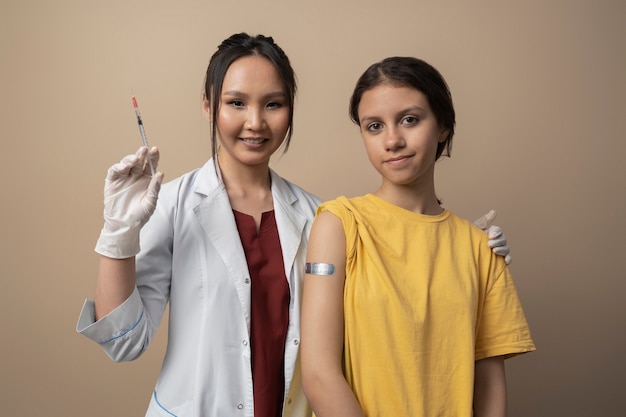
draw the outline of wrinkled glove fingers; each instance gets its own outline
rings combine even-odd
[[[130,172],[130,175],[144,175],[147,164],[147,155],[148,151],[147,147],[140,147],[134,155],[135,159],[131,161],[132,164]],[[148,175],[150,172],[148,166]]]
[[[142,202],[143,217],[147,220],[153,213],[156,207],[157,202],[163,176],[158,173],[152,177],[149,185]]]
[[[501,237],[493,239],[489,239],[488,244],[490,248],[507,247],[507,251],[508,250],[507,243],[507,241],[505,237]]]
[[[158,150],[156,147],[152,147],[147,153],[145,160],[144,170],[144,174],[148,175],[152,175],[151,168],[150,164],[155,173],[157,172],[159,159],[160,159],[160,155]]]
[[[509,250],[507,241],[506,237],[502,232],[501,228],[497,226],[491,226],[486,232],[489,239],[488,244],[491,249],[495,248],[494,252],[503,256],[508,254]],[[506,252],[503,254],[498,252],[498,250],[501,251],[505,250]],[[498,249],[500,248],[507,248],[505,249]]]
[[[493,252],[499,255],[503,256],[509,253],[510,249],[507,244],[506,239],[497,239],[493,240],[489,240],[488,242],[488,246],[493,250]]]
[[[493,209],[475,221],[474,224],[483,230],[488,236],[488,245],[496,255],[503,256],[507,265],[510,264],[512,259],[510,253],[507,240],[500,227],[492,225],[492,224],[496,217],[496,212]]]
[[[112,181],[122,178],[128,177],[132,168],[134,163],[135,155],[128,155],[119,162],[110,167],[107,174],[107,180]]]
[[[483,229],[487,234],[489,238],[489,239],[493,239],[500,238],[500,237],[504,238],[504,236],[502,230],[499,226],[491,226],[487,229]]]
[[[496,211],[492,210],[489,211],[489,212],[482,216],[474,222],[475,225],[484,230],[486,229],[492,224],[496,217]]]
[[[511,262],[510,250],[506,237],[503,233],[501,228],[497,226],[490,226],[485,232],[487,233],[489,238],[488,245],[493,251],[497,255],[505,257],[506,264],[510,264]]]
[[[508,246],[500,246],[502,247],[497,247],[493,249],[493,251],[496,255],[503,256],[507,265],[511,264],[511,260],[512,260],[510,253],[509,255],[509,250]]]
[[[508,246],[504,245],[506,246],[497,246],[492,249],[495,254],[501,256],[505,257],[505,263],[510,265],[511,261],[511,255],[509,254],[510,250]]]
[[[142,167],[143,165],[141,161],[141,154],[146,151],[143,151],[141,147],[135,154],[126,155],[121,161],[115,164],[109,168],[107,175],[107,179],[111,181],[126,177],[130,175],[134,168],[135,168],[134,174],[137,172],[137,167]]]
[[[158,194],[160,190],[162,179],[163,178],[162,174],[155,174],[151,179],[150,183],[148,187],[146,195],[146,199],[153,200],[155,205],[158,198]]]

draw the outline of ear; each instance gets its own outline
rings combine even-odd
[[[442,143],[446,141],[449,135],[449,129],[443,129],[441,133],[440,134],[438,141],[440,143]]]
[[[210,103],[205,94],[203,92],[202,96],[201,103],[203,113],[206,118],[211,122],[212,116],[212,112]]]

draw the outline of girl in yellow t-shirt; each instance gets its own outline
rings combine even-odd
[[[434,179],[435,162],[443,155],[449,156],[455,123],[455,113],[447,84],[437,70],[423,60],[393,56],[373,65],[358,80],[350,104],[351,118],[359,126],[370,162],[383,178],[380,187],[370,195],[349,199],[342,197],[318,207],[309,242],[303,302],[301,350],[304,389],[317,417],[334,416],[407,416],[506,416],[506,386],[503,359],[535,349],[505,258],[493,254],[488,245],[488,237],[476,226],[441,207],[435,192]]]

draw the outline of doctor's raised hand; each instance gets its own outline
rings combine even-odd
[[[105,182],[104,193],[104,225],[96,245],[96,252],[107,257],[117,259],[131,258],[139,252],[139,233],[141,228],[148,220],[155,210],[159,191],[163,177],[162,173],[158,172],[151,176],[150,168],[147,162],[148,154],[148,147],[140,147],[134,154],[127,155],[119,162],[109,168]],[[158,166],[159,154],[157,147],[153,147],[150,151],[150,159],[154,167]]]
[[[99,267],[99,278],[96,285],[94,318],[98,319],[106,315],[124,302],[135,288],[135,257],[140,251],[139,235],[142,228],[154,212],[164,173],[158,172],[151,176],[151,169],[147,161],[148,153],[155,170],[158,165],[159,153],[157,148],[140,147],[135,154],[126,155],[120,162],[110,167],[105,180],[104,193],[104,224],[94,250],[101,255]]]

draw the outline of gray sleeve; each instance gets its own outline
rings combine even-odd
[[[128,361],[139,357],[143,351],[148,330],[147,319],[138,290],[136,288],[127,300],[107,315],[95,322],[94,305],[93,300],[86,300],[80,313],[76,328],[77,332],[94,341],[100,345],[111,359],[115,361]]]

